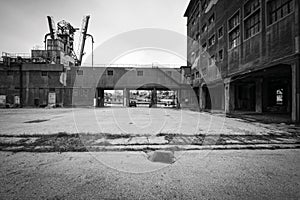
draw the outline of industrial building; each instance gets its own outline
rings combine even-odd
[[[299,83],[300,70],[299,43],[300,37],[299,20],[299,1],[292,0],[191,0],[184,15],[187,19],[188,50],[187,54],[188,60],[187,64],[192,73],[185,75],[191,79],[191,84],[198,98],[200,110],[212,110],[223,111],[227,113],[248,113],[286,116],[293,122],[299,123],[300,98]]]
[[[48,16],[49,32],[45,36],[44,42],[45,44],[45,49],[35,49],[31,50],[31,55],[7,53],[2,53],[2,59],[0,63],[0,105],[3,107],[36,107],[57,106],[61,107],[72,106],[94,106],[103,107],[105,100],[104,90],[123,90],[123,106],[129,106],[130,98],[130,90],[146,90],[151,91],[151,106],[157,105],[157,91],[174,91],[176,94],[175,101],[183,107],[197,107],[197,102],[187,98],[195,98],[189,84],[183,82],[180,68],[168,68],[161,66],[153,65],[124,65],[120,66],[115,64],[104,65],[100,67],[88,66],[81,66],[82,58],[84,54],[84,46],[87,37],[91,37],[94,43],[93,37],[87,33],[89,16],[84,16],[80,33],[79,49],[76,54],[74,47],[74,33],[79,30],[71,25],[71,24],[63,20],[55,24],[52,17]]]

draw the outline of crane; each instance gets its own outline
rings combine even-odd
[[[78,66],[81,65],[82,60],[84,53],[85,42],[87,37],[90,34],[87,34],[88,25],[90,17],[91,16],[88,15],[84,16],[84,17],[82,21],[82,25],[81,27],[79,40],[78,47],[77,55],[78,55],[77,63],[76,63]]]

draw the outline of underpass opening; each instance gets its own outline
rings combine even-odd
[[[124,105],[124,91],[122,90],[104,90],[104,107],[123,107]]]

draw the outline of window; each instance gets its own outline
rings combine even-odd
[[[202,29],[202,33],[207,31],[207,25],[205,24],[203,25],[201,31]]]
[[[12,70],[8,70],[7,72],[7,76],[13,76],[13,71]]]
[[[211,46],[215,44],[215,35],[213,35],[213,36],[209,38],[208,43],[209,46]]]
[[[83,96],[88,97],[89,91],[89,89],[83,89]]]
[[[48,76],[48,72],[46,71],[42,71],[41,74],[41,76],[45,76],[44,77]]]
[[[83,75],[83,70],[77,70],[77,75]]]
[[[238,28],[237,28],[233,30],[229,33],[229,49],[236,47],[239,45],[240,37],[240,33]]]
[[[208,20],[209,25],[210,25],[214,22],[215,18],[214,13]]]
[[[107,75],[109,76],[113,76],[113,70],[107,70]]]
[[[240,24],[240,16],[238,11],[234,16],[229,19],[228,24],[229,30],[230,30],[236,27]]]
[[[229,45],[229,49],[233,48],[238,46],[240,41],[240,18],[239,11],[231,17],[228,22],[229,31],[228,33]]]
[[[200,78],[200,74],[199,71],[196,71],[195,73],[195,77],[198,78]]]
[[[260,31],[260,5],[259,0],[249,0],[244,6],[244,26],[245,30],[244,35],[245,33],[245,39],[247,39]]]
[[[218,31],[218,38],[222,38],[224,34],[223,26],[219,28]]]
[[[249,0],[244,6],[244,18],[245,18],[255,11],[260,7],[260,3],[259,1],[261,0]]]
[[[284,17],[293,11],[293,0],[270,0],[272,1],[268,1],[267,5],[268,23],[269,25],[275,22]]]
[[[143,76],[143,71],[137,71],[137,76]]]
[[[222,48],[220,51],[219,49],[218,56],[220,61],[222,61],[224,57],[224,52]]]
[[[195,39],[195,40],[199,40],[200,38],[200,33],[197,33]]]
[[[215,64],[215,56],[213,55],[209,58],[208,62],[209,60],[209,66],[210,66]]]
[[[252,36],[259,32],[260,30],[260,12],[257,12],[247,18],[244,22],[245,32],[245,39],[247,39]]]
[[[203,52],[207,50],[207,43],[203,43],[205,44],[202,44],[202,50]]]

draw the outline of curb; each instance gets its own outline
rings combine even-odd
[[[0,147],[0,151],[19,152],[95,152],[118,151],[155,151],[159,150],[176,151],[180,151],[203,150],[266,150],[289,149],[300,149],[300,144],[256,144],[258,145],[253,144],[249,145],[248,143],[243,145],[202,145],[204,146],[196,145],[126,145],[104,146],[92,146],[69,148],[70,149],[62,148],[58,148],[54,146],[36,146],[34,147],[18,146]]]

